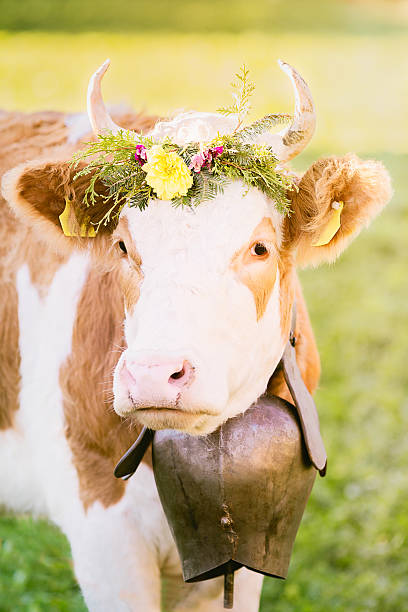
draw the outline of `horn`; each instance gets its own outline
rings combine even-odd
[[[96,135],[109,131],[116,133],[122,128],[113,122],[104,104],[101,91],[101,81],[110,64],[110,60],[107,59],[92,76],[89,82],[87,96],[87,107],[89,119],[93,130]]]
[[[278,60],[279,67],[288,75],[292,82],[295,96],[295,109],[293,123],[288,127],[275,134],[265,135],[262,136],[262,141],[271,146],[276,156],[281,163],[287,162],[303,151],[311,139],[315,130],[316,122],[316,117],[315,108],[311,93],[307,84],[295,69],[285,62]]]

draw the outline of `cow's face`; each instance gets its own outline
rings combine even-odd
[[[114,379],[114,409],[122,416],[134,414],[145,425],[154,429],[175,428],[197,433],[212,431],[222,422],[244,410],[264,392],[270,376],[280,359],[287,336],[287,311],[292,304],[288,288],[288,269],[282,270],[282,220],[271,202],[255,189],[246,194],[240,182],[234,182],[215,200],[203,203],[194,210],[173,207],[167,202],[153,201],[145,211],[127,208],[113,236],[120,262],[120,272],[126,304],[125,335],[127,346],[116,367]]]

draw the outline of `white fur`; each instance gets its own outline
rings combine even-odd
[[[84,136],[91,133],[92,128],[89,119],[86,113],[73,113],[65,116],[65,123],[68,129],[68,137],[67,142],[70,144],[74,144]]]
[[[208,113],[204,112],[188,111],[179,114],[170,121],[162,121],[156,124],[154,128],[149,135],[157,141],[159,141],[167,137],[180,146],[190,142],[198,142],[205,143],[216,137],[218,133],[223,134],[233,131],[237,124],[237,115],[226,116],[216,113]]]
[[[172,207],[170,203],[157,200],[151,202],[145,211],[129,207],[123,214],[127,217],[129,229],[142,261],[143,280],[140,289],[140,296],[133,312],[126,314],[125,331],[128,348],[122,355],[116,368],[114,384],[115,409],[119,414],[126,415],[133,411],[144,424],[155,428],[172,427],[200,434],[211,431],[228,418],[245,410],[264,392],[269,378],[281,356],[285,340],[281,333],[278,275],[264,315],[258,322],[253,294],[238,278],[231,265],[234,255],[248,243],[254,230],[265,217],[271,218],[280,239],[280,218],[273,204],[254,188],[245,196],[242,185],[234,181],[217,200],[205,202],[193,210]],[[178,400],[178,407],[201,414],[193,421],[177,414],[170,423],[167,414],[162,417],[134,411],[125,385],[121,384],[119,373],[125,360],[130,362],[142,359],[147,354],[158,360],[179,357],[189,360],[195,369],[194,381]]]
[[[15,427],[0,434],[0,464],[4,467],[8,464],[0,481],[0,497],[11,508],[17,511],[31,511],[52,516],[56,520],[64,510],[61,506],[62,493],[68,490],[78,499],[76,472],[68,459],[70,455],[64,433],[62,399],[59,383],[59,368],[70,352],[72,330],[79,293],[85,279],[86,267],[83,256],[75,255],[57,272],[46,297],[42,298],[31,282],[28,266],[22,266],[17,276],[19,327],[19,344],[21,359],[21,379],[20,408],[17,413]]]

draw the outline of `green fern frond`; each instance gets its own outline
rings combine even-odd
[[[226,115],[236,114],[238,122],[236,130],[241,126],[245,116],[251,111],[250,101],[255,89],[255,85],[249,78],[249,71],[244,64],[240,71],[235,75],[237,80],[231,83],[231,87],[235,90],[232,95],[235,101],[232,105],[219,108],[217,112]]]
[[[244,141],[248,142],[255,139],[275,126],[288,123],[292,120],[292,116],[288,114],[268,114],[262,118],[243,128],[235,133],[236,137]]]

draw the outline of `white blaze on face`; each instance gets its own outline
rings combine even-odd
[[[202,203],[194,210],[173,207],[169,202],[152,201],[144,212],[130,207],[122,213],[127,219],[129,232],[140,257],[143,277],[138,302],[126,313],[125,333],[128,346],[117,366],[114,379],[115,409],[121,415],[135,414],[142,423],[152,428],[176,428],[199,434],[211,431],[228,418],[245,410],[264,392],[269,378],[281,357],[285,340],[282,336],[279,302],[278,246],[281,220],[273,205],[260,191],[253,189],[245,196],[243,185],[236,181],[227,187],[224,194],[211,201]],[[266,247],[266,254],[260,246],[258,242]]]

